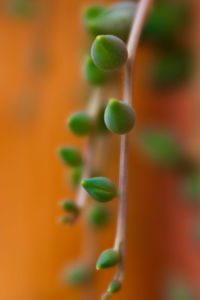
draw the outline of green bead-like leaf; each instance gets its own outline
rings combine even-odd
[[[120,255],[118,251],[112,249],[108,249],[101,254],[99,258],[96,266],[97,270],[102,269],[108,268],[112,267],[116,265],[120,262]]]
[[[81,286],[85,284],[89,281],[91,274],[91,272],[88,267],[82,264],[78,265],[76,265],[72,266],[65,271],[63,276],[64,282],[65,282],[70,286],[74,287],[79,286]]]
[[[111,200],[115,197],[117,196],[117,191],[115,186],[112,181],[107,178],[101,177],[95,177],[87,179],[86,179],[82,181],[82,185],[91,197],[97,201],[102,202],[107,202]]]
[[[84,18],[86,27],[89,32],[94,36],[101,34],[111,34],[121,38],[121,39],[126,40],[129,34],[130,30],[133,20],[133,18],[136,12],[137,4],[134,2],[121,2],[111,6],[107,9],[99,9],[97,13],[96,12],[91,15],[85,14]]]
[[[58,219],[58,223],[63,224],[70,225],[72,222],[72,217],[68,215],[66,216],[60,216]]]
[[[111,298],[111,294],[108,292],[106,292],[102,295],[101,300],[107,300]]]
[[[189,9],[185,3],[175,3],[162,1],[155,3],[152,11],[144,28],[142,35],[143,39],[152,41],[161,42],[169,42],[176,38],[181,29],[183,28],[189,19]]]
[[[185,284],[176,282],[178,283],[173,283],[169,288],[167,295],[167,299],[172,300],[195,300],[196,298],[190,290]]]
[[[71,213],[78,213],[79,209],[75,202],[71,200],[67,199],[65,200],[63,200],[60,204],[61,208],[65,211]]]
[[[76,188],[78,187],[80,183],[83,170],[83,167],[81,166],[73,168],[72,167],[70,174],[70,181],[73,187]]]
[[[122,40],[115,36],[111,35],[101,35],[97,36],[92,46],[91,53],[92,58],[95,64],[101,69],[105,71],[113,71],[120,68],[121,67],[125,64],[128,55],[126,46],[124,42]]]
[[[78,113],[74,113],[68,120],[68,125],[70,129],[75,135],[79,136],[83,136],[88,135],[91,131],[93,126],[91,118],[89,117],[87,113],[83,112],[76,112]]]
[[[108,222],[110,217],[110,213],[107,207],[99,205],[94,205],[90,207],[87,212],[87,220],[90,225],[94,228],[96,229],[104,227]]]
[[[117,280],[113,280],[110,284],[108,288],[108,290],[110,293],[114,293],[118,292],[121,288],[121,281]]]
[[[117,134],[125,134],[129,132],[133,127],[135,123],[135,117],[136,119],[135,112],[130,104],[129,106],[129,104],[113,99],[111,99],[108,104],[106,108],[104,117],[105,123],[108,129],[114,133]]]
[[[58,151],[60,159],[67,165],[69,165],[71,167],[76,167],[81,165],[82,161],[81,155],[79,151],[76,148],[72,147],[60,147]]]
[[[99,111],[97,118],[96,130],[96,134],[101,135],[105,135],[109,133],[109,132],[106,126],[105,127],[104,117],[105,111],[105,107],[102,107]]]
[[[191,172],[193,173],[186,174],[186,176],[184,180],[184,186],[183,186],[185,194],[188,196],[192,199],[198,204],[200,204],[200,173],[198,172]]]
[[[35,13],[36,8],[35,5],[34,1],[30,0],[9,0],[7,4],[7,9],[9,12],[17,17],[22,18],[27,18],[25,19],[32,17]]]
[[[176,85],[181,83],[186,80],[191,76],[193,69],[193,57],[191,53],[181,51],[179,52],[175,51],[177,52],[172,52],[164,53],[153,62],[150,67],[149,77],[153,84],[157,87],[164,88],[176,86]]]
[[[93,85],[99,85],[103,84],[106,80],[108,76],[108,74],[102,70],[97,67],[94,63],[91,57],[88,57],[85,63],[84,73],[85,77],[90,84]]]
[[[139,136],[139,143],[140,147],[146,156],[148,157],[156,163],[160,165],[166,166],[171,165],[169,166],[174,166],[178,164],[182,158],[182,152],[180,146],[174,138],[169,133],[160,131],[158,130],[152,130],[149,129],[142,131]]]

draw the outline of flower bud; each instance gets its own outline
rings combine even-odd
[[[136,13],[137,3],[133,2],[120,2],[111,6],[107,9],[99,8],[95,13],[91,14],[90,9],[88,14],[87,10],[84,17],[85,21],[85,25],[88,31],[94,36],[101,34],[111,34],[121,38],[121,39],[126,40],[129,34],[135,13]]]
[[[93,205],[88,209],[87,214],[87,220],[90,225],[94,228],[96,229],[104,227],[108,222],[110,217],[110,213],[107,207],[99,205]]]
[[[96,266],[97,270],[102,269],[108,268],[112,267],[116,265],[120,262],[120,256],[119,252],[113,249],[109,249],[109,250],[104,251],[100,256],[99,258]]]
[[[70,286],[74,287],[79,286],[81,286],[85,284],[89,281],[91,274],[91,272],[88,267],[82,264],[78,264],[70,267],[64,272],[63,277],[64,282],[65,282]]]
[[[117,191],[115,186],[112,181],[107,178],[101,177],[95,177],[87,179],[86,179],[81,182],[82,185],[91,197],[97,201],[102,202],[107,202],[111,200],[115,197],[117,196]]]
[[[79,166],[82,162],[81,154],[80,153],[76,148],[72,147],[60,147],[58,151],[59,156],[63,163],[70,166],[70,167],[74,167]]]
[[[92,121],[90,117],[89,117],[87,113],[83,112],[78,112],[76,113],[75,113],[70,117],[68,121],[68,125],[70,129],[75,135],[79,136],[83,136],[87,135],[91,132],[92,128]]]
[[[102,84],[106,81],[108,74],[102,70],[97,67],[94,63],[91,57],[88,57],[85,63],[84,73],[85,77],[90,84],[93,85],[100,85]]]
[[[124,65],[127,59],[128,55],[127,49],[125,44],[122,40],[115,36],[111,35],[98,35],[93,43],[91,51],[91,55],[94,62],[99,68],[105,71],[113,71],[117,69],[118,69]]]
[[[118,292],[121,288],[121,281],[117,280],[113,280],[110,284],[108,288],[108,290],[110,293],[114,293]]]
[[[76,213],[74,214],[78,213],[79,209],[75,202],[71,200],[65,199],[67,200],[63,200],[60,204],[61,208],[65,211],[71,213]]]
[[[129,104],[113,99],[111,99],[108,104],[105,111],[104,117],[105,123],[108,129],[114,133],[117,134],[125,134],[129,132],[133,127],[135,123],[135,117],[136,119],[135,112],[130,104],[129,106]]]

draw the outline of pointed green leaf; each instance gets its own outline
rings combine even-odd
[[[95,177],[87,179],[86,179],[82,181],[82,185],[91,197],[97,201],[102,202],[107,202],[111,200],[115,197],[117,196],[117,191],[115,186],[112,181],[107,178],[101,177]]]
[[[73,147],[60,147],[58,150],[58,152],[59,156],[63,163],[67,164],[68,165],[71,167],[75,167],[81,165],[82,161],[81,155],[79,151],[75,148]]]
[[[74,113],[68,120],[68,125],[70,129],[75,135],[79,136],[83,136],[88,135],[91,131],[93,126],[91,118],[89,117],[87,113],[83,112],[76,112],[78,113]]]
[[[108,268],[112,267],[116,265],[120,262],[120,256],[119,252],[113,249],[108,249],[101,254],[99,258],[96,266],[97,270],[102,269]]]
[[[111,35],[101,35],[97,36],[92,46],[91,53],[92,58],[95,64],[101,69],[105,71],[112,71],[118,69],[124,65],[126,61],[128,56],[127,49],[125,44],[122,40],[115,36]]]
[[[119,134],[124,134],[129,132],[133,127],[135,123],[135,117],[136,119],[135,113],[131,105],[128,104],[114,99],[111,99],[108,104],[106,108],[104,117],[105,123],[108,129],[114,133]]]
[[[73,213],[78,213],[79,209],[75,202],[71,200],[67,199],[62,201],[61,201],[60,205],[62,209],[66,211],[66,212]]]
[[[108,290],[110,293],[114,293],[118,292],[121,288],[121,281],[117,280],[113,280],[110,284],[108,288]]]
[[[110,218],[110,212],[106,206],[98,205],[93,205],[88,209],[87,214],[87,220],[90,225],[94,228],[96,229],[104,227],[108,222]]]

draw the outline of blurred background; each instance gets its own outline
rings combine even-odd
[[[91,41],[84,29],[81,17],[84,6],[92,3],[84,0],[69,1],[59,0],[2,0],[0,4],[0,135],[1,139],[0,156],[0,193],[1,197],[0,226],[0,299],[9,300],[62,300],[66,299],[95,300],[106,289],[114,270],[102,271],[95,275],[91,286],[79,289],[72,289],[63,283],[60,275],[66,264],[79,258],[85,253],[95,261],[102,250],[112,247],[115,233],[117,206],[117,199],[111,204],[112,216],[111,224],[97,234],[83,226],[83,220],[78,221],[71,228],[57,223],[57,218],[62,214],[57,201],[66,197],[75,197],[76,190],[70,186],[68,177],[69,171],[64,168],[57,157],[56,150],[62,144],[72,144],[83,150],[87,141],[73,136],[66,127],[66,117],[83,106],[89,94],[89,89],[82,75],[82,59],[89,48]],[[125,282],[122,290],[115,299],[164,300],[166,296],[165,290],[167,285],[175,282],[183,290],[191,290],[192,296],[188,298],[167,296],[170,300],[200,299],[200,210],[199,164],[200,160],[199,115],[199,30],[200,5],[198,0],[194,1],[171,1],[172,5],[180,5],[154,20],[144,31],[137,59],[134,87],[134,106],[137,116],[136,128],[130,136],[127,232],[127,253]],[[105,154],[106,166],[103,173],[117,183],[118,176],[119,138],[113,137]],[[184,154],[184,161],[181,167],[170,157],[170,153],[175,151],[173,139]],[[165,20],[167,25],[174,17],[173,25],[164,27],[158,23]],[[103,4],[110,4],[115,1],[104,1]],[[155,27],[159,29],[155,35]],[[156,1],[162,3],[170,1]]]

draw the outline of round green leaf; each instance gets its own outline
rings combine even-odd
[[[62,201],[61,201],[60,205],[63,210],[70,213],[78,213],[79,209],[74,201],[67,199]]]
[[[87,113],[83,112],[76,112],[78,113],[74,113],[68,120],[68,125],[70,129],[75,135],[79,136],[83,136],[88,135],[91,131],[93,126],[92,125],[92,121],[90,117],[89,117]]]
[[[113,71],[117,69],[118,69],[124,65],[126,61],[128,56],[127,49],[125,44],[122,40],[115,36],[111,35],[100,35],[98,36],[97,36],[92,46],[91,53],[92,58],[95,64],[101,69],[105,71]]]
[[[110,218],[110,213],[107,207],[99,205],[92,205],[88,210],[86,215],[88,223],[94,228],[96,229],[104,227],[108,222]]]
[[[94,63],[91,57],[88,57],[86,60],[84,69],[84,73],[85,77],[90,84],[93,85],[99,85],[103,84],[106,81],[107,77],[107,73],[97,67]]]
[[[105,123],[108,129],[114,133],[117,134],[125,134],[129,132],[133,127],[135,123],[135,117],[136,119],[135,112],[130,104],[129,106],[129,104],[113,99],[111,99],[108,104],[106,108],[104,117]]]

